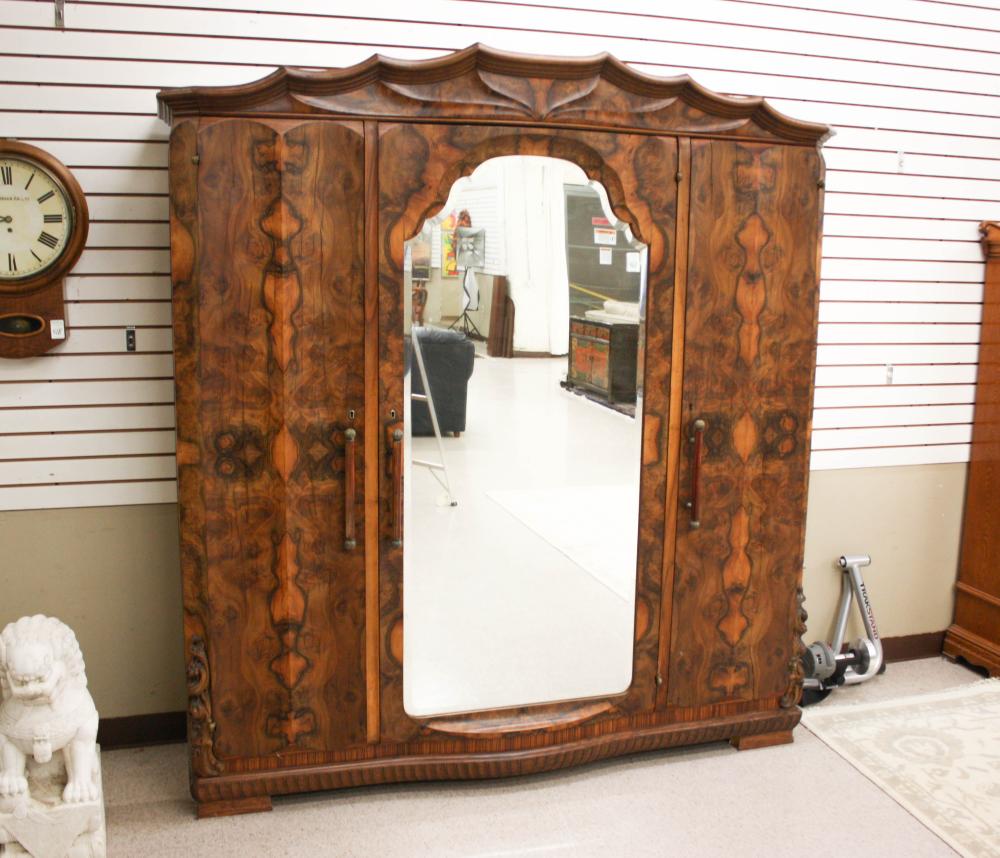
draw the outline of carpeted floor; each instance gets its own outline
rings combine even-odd
[[[877,855],[882,858],[956,855],[950,847],[846,761],[800,725],[792,745],[738,753],[724,743],[622,758],[546,775],[497,781],[387,786],[275,799],[272,813],[196,821],[187,791],[186,747],[179,745],[109,752],[103,755],[110,855],[131,858],[225,856],[358,856],[385,858],[407,856],[529,856],[533,858],[677,856],[812,856]],[[868,684],[838,691],[819,707],[885,699],[940,690],[978,681],[980,675],[939,658],[890,665],[887,673]]]

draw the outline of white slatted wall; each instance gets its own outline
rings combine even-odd
[[[68,282],[70,340],[47,357],[0,363],[0,509],[161,502],[175,498],[167,214],[166,129],[155,117],[155,91],[164,86],[230,84],[254,80],[282,64],[319,67],[351,65],[377,51],[395,57],[426,58],[479,41],[501,49],[574,56],[608,51],[645,72],[663,75],[689,72],[701,83],[721,92],[765,96],[790,116],[833,124],[838,133],[825,149],[828,171],[813,467],[823,469],[967,460],[983,274],[976,229],[979,220],[1000,216],[1000,2],[917,0],[701,0],[681,3],[664,0],[522,0],[517,5],[492,0],[352,3],[318,0],[131,0],[125,4],[67,0],[65,30],[55,30],[53,3],[40,0],[0,0],[0,133],[46,147],[73,169],[87,193],[93,220],[88,248]],[[138,353],[125,354],[123,326],[137,326]]]

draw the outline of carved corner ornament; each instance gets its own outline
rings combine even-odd
[[[806,648],[802,636],[806,633],[808,614],[804,606],[805,597],[802,587],[798,586],[796,592],[797,614],[796,613],[794,652],[788,663],[788,682],[785,692],[779,701],[782,708],[791,708],[797,705],[801,699],[805,674],[802,659],[802,655]]]
[[[983,221],[979,228],[984,256],[986,260],[995,259],[1000,259],[1000,221]]]
[[[192,769],[196,774],[204,776],[221,774],[222,767],[214,752],[214,734],[216,725],[212,717],[212,707],[210,695],[210,676],[205,641],[199,634],[191,637],[187,670],[188,708],[188,726],[189,740],[192,751],[191,763]]]

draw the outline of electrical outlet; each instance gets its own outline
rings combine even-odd
[[[126,350],[129,352],[136,352],[136,331],[134,326],[128,326],[126,329]]]

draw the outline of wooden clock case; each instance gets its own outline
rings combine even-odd
[[[85,247],[89,226],[89,213],[85,196],[74,176],[63,164],[47,152],[32,145],[12,140],[0,140],[0,156],[6,155],[31,159],[45,168],[65,189],[72,208],[74,221],[73,232],[60,258],[50,267],[29,278],[11,283],[0,282],[0,318],[10,316],[26,316],[41,320],[42,324],[38,330],[27,334],[15,334],[0,332],[0,358],[18,358],[40,355],[63,343],[69,336],[69,326],[65,324],[65,338],[52,339],[50,326],[53,319],[65,320],[64,278],[76,263]]]
[[[202,816],[269,809],[271,795],[404,780],[493,777],[536,772],[637,751],[724,739],[744,748],[789,741],[800,716],[801,577],[816,335],[823,166],[818,147],[828,128],[787,119],[759,99],[727,99],[682,78],[644,77],[610,57],[555,59],[507,54],[476,46],[439,59],[409,63],[376,57],[352,68],[315,72],[285,69],[245,86],[161,91],[161,117],[170,124],[171,241],[177,393],[177,449],[192,790]],[[393,534],[392,434],[403,411],[403,247],[445,202],[453,182],[493,156],[550,155],[574,162],[605,186],[613,209],[650,248],[639,544],[632,685],[620,695],[441,717],[410,717],[403,706],[403,554]],[[687,440],[696,417],[704,421],[699,528],[691,527],[692,446]]]

